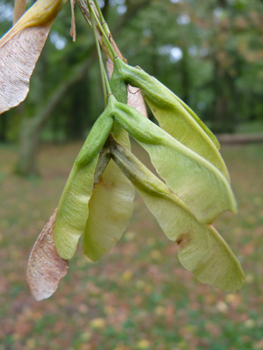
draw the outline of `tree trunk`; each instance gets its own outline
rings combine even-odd
[[[39,143],[40,134],[43,127],[51,114],[70,88],[76,83],[85,77],[86,72],[95,59],[95,55],[92,55],[88,60],[74,67],[73,68],[68,75],[55,89],[46,100],[47,101],[37,109],[35,116],[22,122],[19,143],[19,155],[17,163],[15,167],[15,173],[23,176],[36,175],[38,174],[36,159]]]
[[[30,118],[32,119],[27,119],[22,122],[20,134],[19,147],[19,157],[15,167],[15,173],[19,175],[25,176],[34,175],[38,175],[37,169],[36,158],[37,153],[39,144],[39,137],[41,128],[37,127],[36,122],[37,118]]]

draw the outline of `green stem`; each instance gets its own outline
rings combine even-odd
[[[90,11],[93,15],[95,20],[96,20],[97,25],[105,41],[107,48],[106,46],[107,52],[108,54],[112,61],[113,60],[115,56],[116,57],[118,56],[113,48],[107,35],[105,32],[104,28],[102,26],[99,18],[98,18],[96,13],[93,7],[94,2],[90,1],[89,2],[89,7]]]
[[[97,0],[93,0],[95,6],[99,15],[101,23],[103,23],[105,20],[103,16],[102,12],[98,4]]]
[[[108,96],[112,94],[112,92],[108,78],[107,73],[104,66],[103,65],[103,69],[104,79],[105,83]]]
[[[107,84],[105,79],[104,70],[105,70],[103,60],[102,58],[100,46],[98,38],[97,30],[95,20],[96,14],[94,13],[93,6],[93,5],[90,1],[88,4],[91,16],[92,27],[95,39],[95,42],[99,60],[101,77],[103,90],[104,99],[105,107],[107,106],[107,97],[106,84]]]
[[[100,18],[101,24],[107,36],[108,38],[110,34],[111,35],[109,28],[106,21],[98,4],[98,1],[96,0],[94,0],[94,3],[98,12]]]

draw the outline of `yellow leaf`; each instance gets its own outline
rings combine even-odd
[[[157,260],[159,260],[161,257],[161,253],[157,250],[153,250],[152,249],[151,254],[152,259]]]
[[[148,340],[144,339],[140,340],[137,344],[137,348],[140,349],[148,349],[150,346],[150,342]]]
[[[91,328],[96,329],[101,329],[105,327],[106,326],[106,322],[105,319],[101,318],[95,318],[97,319],[93,319],[89,324]]]
[[[132,279],[133,275],[132,271],[128,270],[127,270],[122,274],[121,278],[125,281],[128,281]]]

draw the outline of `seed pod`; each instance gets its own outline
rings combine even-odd
[[[70,259],[74,254],[80,236],[84,230],[89,213],[88,206],[89,200],[93,190],[94,182],[94,175],[100,151],[104,144],[111,130],[113,121],[108,107],[97,120],[90,132],[75,162],[63,192],[58,206],[57,215],[54,232],[54,238],[57,251],[60,256],[65,259]]]
[[[144,117],[134,109],[121,103],[115,102],[115,118],[122,127],[142,145],[149,154],[152,162],[162,178],[165,180],[169,188],[181,198],[201,223],[210,223],[223,211],[227,210],[236,211],[236,202],[229,183],[219,170],[204,158],[200,156],[173,138],[166,132]]]
[[[127,150],[117,143],[112,143],[111,150],[113,158],[116,163],[137,189],[148,207],[169,239],[177,243],[179,259],[183,266],[194,274],[199,281],[215,286],[225,291],[229,291],[234,292],[242,287],[244,280],[244,274],[238,261],[226,243],[213,227],[204,225],[197,221],[183,202],[173,193],[156,177],[133,155]]]
[[[84,230],[83,247],[84,252],[91,260],[96,261],[100,259],[105,254],[119,241],[129,222],[133,209],[134,189],[132,185],[112,160],[111,160],[103,173],[92,194],[89,204],[89,216]],[[123,132],[118,134],[118,139],[123,144],[127,144],[127,133],[122,128]]]
[[[195,120],[206,133],[210,138],[213,142],[218,150],[220,149],[220,144],[218,140],[214,134],[212,132],[205,124],[195,113],[189,106],[176,95],[171,92],[173,96],[174,97],[178,100],[185,109]],[[153,79],[155,79],[154,77]]]
[[[133,209],[134,189],[132,185],[112,160],[111,160],[96,185],[92,194],[89,204],[89,216],[84,230],[83,247],[84,254],[88,256],[91,260],[96,261],[100,259],[105,254],[118,242],[126,228],[132,214]],[[118,141],[126,147],[130,149],[130,143],[128,133],[115,122],[113,125],[112,132]],[[127,101],[127,88],[125,83],[120,90],[118,90],[120,81],[117,70],[115,71],[114,80],[110,80],[112,91],[118,91],[118,98],[122,101]],[[111,95],[109,99],[115,99]]]
[[[115,67],[115,73],[113,77],[110,82],[111,86],[111,89],[114,95],[119,102],[126,103],[130,106],[136,109],[146,117],[148,117],[146,106],[141,92],[140,89],[129,86],[131,85],[126,86],[126,84],[121,74],[121,70],[119,68],[118,63]],[[114,66],[112,61],[107,55],[106,60],[106,65],[109,76],[111,79],[114,68]],[[120,96],[119,92],[117,90],[117,95],[116,92],[116,87],[118,87],[118,85],[121,85],[121,89],[119,91],[123,91],[123,96]],[[124,92],[123,86],[123,83],[125,83],[126,88]]]
[[[160,82],[143,71],[127,65],[119,59],[116,59],[115,65],[118,65],[126,82],[141,89],[144,95],[146,101],[156,119],[158,120],[160,127],[166,131],[173,137],[186,146],[206,159],[219,169],[225,177],[229,180],[229,175],[224,162],[217,148],[219,145],[218,141],[212,133],[192,111],[190,114],[190,107],[186,108],[182,101]]]
[[[124,79],[123,79],[121,70],[120,70],[118,65],[116,65],[113,70],[110,81],[110,86],[113,94],[118,101],[123,103],[127,103],[127,85]]]
[[[112,160],[111,161],[105,170],[93,192],[89,205],[89,212],[90,214],[85,228],[83,242],[83,251],[91,260],[96,261],[100,259],[105,254],[109,252],[112,248],[118,242],[126,228],[132,214],[133,208],[134,190],[131,184]]]

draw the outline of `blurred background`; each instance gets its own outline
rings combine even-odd
[[[94,121],[102,111],[104,103],[92,33],[76,5],[77,40],[74,44],[69,35],[71,17],[69,3],[61,12],[55,22],[32,77],[29,95],[21,105],[1,115],[0,124],[0,350],[61,350],[128,350],[151,349],[155,350],[236,349],[246,350],[263,349],[263,256],[263,143],[248,143],[243,141],[263,134],[263,1],[257,0],[139,0],[101,0],[100,3],[118,46],[131,65],[138,65],[161,81],[185,101],[216,134],[244,135],[242,143],[222,146],[222,153],[230,172],[233,187],[239,206],[239,215],[225,213],[216,221],[216,227],[239,258],[246,273],[246,284],[240,292],[228,294],[198,282],[192,275],[181,267],[177,257],[175,244],[167,240],[139,197],[136,197],[134,215],[125,235],[115,248],[98,263],[94,264],[85,258],[80,248],[71,262],[69,273],[61,282],[58,292],[47,301],[34,302],[26,286],[25,273],[28,256],[35,240],[56,206],[75,158]],[[0,1],[0,35],[4,34],[12,25],[13,2]],[[134,153],[142,153],[138,146],[133,144]]]

